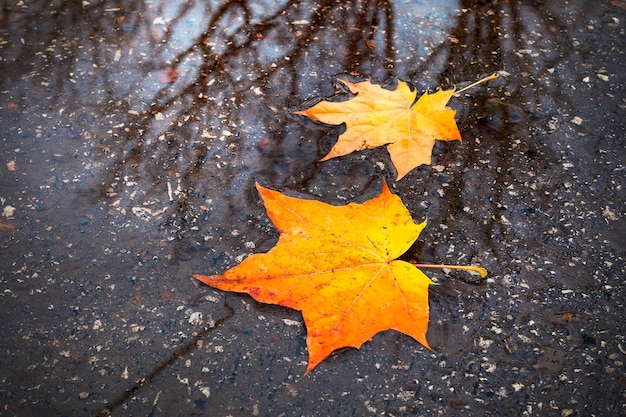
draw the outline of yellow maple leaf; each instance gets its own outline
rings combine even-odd
[[[309,354],[307,373],[335,350],[344,347],[359,347],[378,332],[393,329],[411,336],[429,349],[426,336],[429,315],[428,286],[433,283],[425,274],[412,264],[395,259],[411,247],[426,223],[416,224],[398,196],[391,193],[385,184],[379,196],[362,204],[351,203],[343,206],[335,206],[316,201],[293,198],[257,185],[270,218],[280,232],[278,243],[268,253],[254,254],[221,275],[193,275],[199,280],[218,289],[247,293],[260,302],[282,305],[301,311],[307,328],[307,343]]]
[[[440,90],[433,94],[426,92],[416,101],[417,92],[411,90],[407,83],[400,80],[395,90],[388,90],[368,81],[353,83],[340,79],[356,96],[346,101],[339,102],[323,101],[306,110],[296,113],[306,115],[321,122],[335,125],[346,124],[346,130],[339,138],[335,145],[322,161],[348,154],[354,151],[386,145],[398,174],[398,180],[419,165],[431,163],[432,149],[436,140],[462,140],[454,118],[456,112],[445,106],[455,92],[454,88],[446,91]]]

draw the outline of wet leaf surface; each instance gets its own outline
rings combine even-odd
[[[297,114],[303,114],[322,122],[335,125],[346,124],[346,131],[340,135],[337,142],[322,161],[341,156],[366,148],[372,148],[386,145],[392,161],[400,179],[417,166],[431,163],[431,153],[436,140],[462,140],[454,119],[455,112],[445,106],[456,90],[454,88],[446,91],[438,91],[432,94],[426,92],[418,98],[415,92],[404,82],[400,81],[395,89],[387,90],[367,81],[353,83],[339,80],[357,96],[345,101],[336,102],[324,100]]]
[[[429,349],[426,337],[428,322],[428,286],[433,283],[422,271],[407,262],[396,260],[415,242],[426,223],[416,224],[398,196],[392,194],[385,183],[378,197],[364,203],[335,206],[315,201],[293,198],[257,185],[270,218],[281,234],[276,246],[266,253],[251,255],[240,264],[221,275],[194,275],[195,278],[213,287],[223,290],[248,293],[257,301],[289,307],[302,312],[307,330],[307,343],[309,354],[307,373],[334,351],[346,347],[358,348],[378,332],[386,330],[396,330],[411,336]]]

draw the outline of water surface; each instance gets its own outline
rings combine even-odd
[[[623,320],[625,264],[623,102],[623,2],[431,1],[209,1],[117,1],[99,2],[2,2],[0,38],[1,93],[0,264],[2,274],[1,415],[343,415],[599,415],[624,413],[625,330]],[[485,282],[463,273],[428,271],[439,285],[431,288],[430,352],[405,335],[390,331],[379,334],[360,349],[339,350],[304,378],[307,354],[300,313],[257,303],[247,296],[220,292],[194,282],[189,273],[219,274],[251,253],[269,250],[278,237],[254,189],[255,182],[288,194],[340,205],[377,196],[383,180],[401,197],[416,221],[428,220],[428,226],[405,258],[432,263],[480,264],[491,272]],[[294,113],[323,98],[343,94],[336,80],[371,80],[392,89],[402,79],[421,91],[464,86],[496,70],[506,75],[451,100],[464,142],[438,142],[433,152],[433,166],[421,166],[399,181],[383,147],[321,162],[342,129],[318,124]]]

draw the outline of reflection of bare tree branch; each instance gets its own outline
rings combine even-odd
[[[481,135],[482,130],[474,128],[477,118],[498,132],[497,141],[493,143],[491,162],[498,169],[482,174],[480,181],[496,184],[489,192],[490,214],[486,216],[483,212],[472,215],[462,211],[478,186],[476,178],[465,174],[467,170],[485,152],[484,143],[480,150],[470,146],[468,157],[461,163],[462,168],[448,181],[455,184],[454,190],[467,190],[467,193],[449,192],[446,198],[453,216],[469,218],[475,224],[483,224],[481,229],[494,252],[503,251],[500,243],[511,230],[501,222],[502,216],[510,216],[511,207],[506,208],[507,186],[519,176],[522,182],[529,182],[524,173],[529,172],[534,176],[533,167],[542,166],[549,172],[550,166],[559,159],[555,152],[536,135],[527,138],[519,145],[511,143],[516,124],[521,122],[538,121],[542,127],[537,132],[549,132],[571,105],[568,94],[573,76],[556,72],[565,60],[570,68],[577,66],[580,58],[576,49],[566,47],[569,43],[567,24],[559,15],[548,8],[530,6],[521,1],[497,2],[477,2],[468,0],[462,2],[462,11],[457,26],[451,33],[449,47],[441,45],[431,59],[448,52],[447,64],[440,77],[444,86],[452,80],[467,81],[476,78],[476,73],[486,74],[505,69],[511,73],[500,99],[481,98],[464,123],[469,134]],[[559,184],[546,182],[544,172],[535,180],[544,193],[534,193],[528,207],[516,207],[539,225],[551,221],[543,215],[532,210],[534,206],[545,206],[558,190]],[[520,156],[519,148],[526,150]]]
[[[564,80],[546,69],[557,68],[564,54],[573,62],[579,59],[561,46],[568,30],[556,13],[519,2],[461,2],[461,13],[447,41],[433,44],[428,56],[411,56],[411,46],[426,41],[415,35],[410,39],[401,38],[397,23],[406,17],[397,13],[398,4],[382,0],[351,2],[322,1],[314,3],[286,0],[259,8],[255,2],[243,0],[216,2],[182,1],[174,11],[165,4],[117,1],[91,2],[88,6],[53,4],[51,13],[46,2],[29,3],[28,13],[50,13],[46,27],[38,29],[49,52],[39,67],[30,67],[29,72],[45,71],[45,66],[55,67],[49,87],[57,92],[51,105],[62,106],[65,99],[89,103],[97,123],[108,123],[109,134],[95,137],[94,152],[105,167],[101,172],[101,193],[115,198],[121,205],[171,202],[165,227],[179,237],[200,228],[200,223],[242,215],[237,206],[253,202],[252,181],[261,178],[272,187],[315,190],[321,170],[315,165],[331,129],[320,127],[313,133],[310,125],[289,114],[303,99],[331,95],[333,81],[339,73],[370,77],[381,83],[400,78],[416,81],[428,73],[440,75],[442,85],[477,79],[478,75],[513,66],[518,73],[532,74],[534,89],[521,89],[515,73],[506,86],[516,103],[524,103],[519,113],[534,119],[546,119],[555,116],[554,88]],[[39,49],[27,44],[21,50],[4,52],[4,58],[18,61]],[[1,20],[17,27],[24,11],[3,9]],[[157,81],[155,74],[167,68],[182,74],[170,83]],[[352,160],[349,171],[373,175],[372,167]],[[515,107],[478,101],[503,109],[503,117],[508,117]],[[66,74],[74,74],[81,81],[74,84]],[[91,86],[91,95],[81,91],[84,85]],[[466,119],[468,129],[475,120],[473,116]],[[401,71],[398,56],[404,58]]]
[[[213,190],[226,190],[242,196],[241,188],[251,189],[254,176],[247,174],[245,184],[232,184],[242,178],[241,172],[252,170],[274,178],[279,184],[289,180],[294,169],[301,170],[301,164],[294,161],[293,148],[306,134],[301,125],[288,130],[283,127],[290,116],[284,112],[294,105],[303,81],[301,74],[309,71],[310,51],[331,43],[330,39],[336,40],[336,49],[327,52],[335,62],[336,72],[343,72],[345,68],[380,67],[387,72],[393,59],[391,6],[385,2],[363,2],[353,7],[331,1],[322,2],[311,9],[296,1],[288,1],[266,16],[257,16],[246,1],[230,1],[212,11],[200,36],[168,60],[175,69],[183,71],[184,63],[193,62],[198,76],[160,88],[145,111],[124,124],[130,129],[126,143],[117,141],[108,146],[127,148],[110,152],[121,155],[107,171],[102,190],[110,195],[118,195],[124,188],[123,177],[145,182],[141,187],[146,196],[164,195],[167,188],[173,186],[177,204],[168,221],[178,230],[185,230],[187,221],[205,217],[199,210],[214,194]],[[220,201],[219,213],[221,218],[232,217],[238,208]],[[387,42],[382,50],[373,40],[378,30],[384,31]],[[183,17],[179,15],[169,22],[169,42]],[[155,123],[155,115],[167,114],[169,125]],[[349,22],[347,30],[329,26],[329,22]],[[365,53],[374,50],[388,52],[387,58]],[[315,151],[305,157],[312,163],[317,156]],[[240,159],[250,161],[243,166],[236,166]],[[149,63],[148,71],[156,67]]]

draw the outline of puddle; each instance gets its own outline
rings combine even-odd
[[[518,1],[393,1],[387,2],[197,1],[3,2],[0,35],[0,122],[5,129],[0,141],[0,257],[3,291],[1,415],[345,415],[596,415],[624,413],[624,328],[625,224],[623,120],[624,110],[621,63],[625,2],[534,4]],[[436,263],[480,264],[491,272],[484,283],[460,273],[428,273],[439,285],[431,288],[430,352],[408,337],[392,331],[379,334],[359,350],[339,350],[306,377],[305,331],[298,311],[258,304],[246,296],[219,292],[193,282],[189,273],[221,273],[251,253],[270,249],[279,236],[266,216],[254,187],[256,182],[291,195],[338,204],[369,199],[379,193],[383,178],[403,200],[417,221],[428,220],[428,226],[405,258]],[[336,79],[371,80],[390,88],[400,78],[422,91],[466,85],[497,70],[509,74],[451,100],[464,142],[436,143],[432,166],[420,166],[398,182],[387,152],[382,147],[319,163],[342,129],[317,124],[293,112],[341,92]]]

